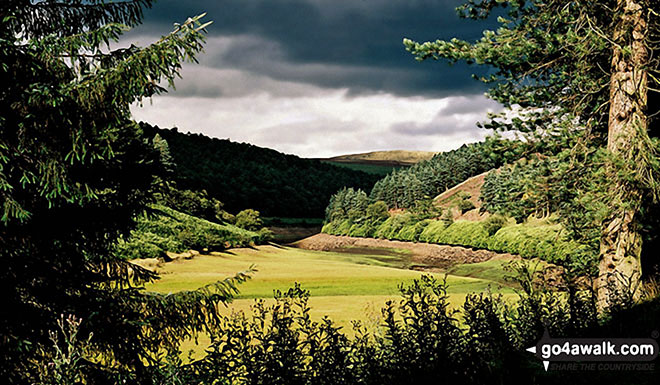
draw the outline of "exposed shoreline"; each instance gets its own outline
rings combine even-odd
[[[434,268],[445,269],[456,264],[466,264],[483,262],[495,258],[518,259],[516,255],[505,253],[499,253],[487,250],[477,250],[465,247],[433,244],[396,241],[381,239],[344,236],[338,236],[320,233],[291,244],[291,246],[309,250],[324,251],[336,251],[341,249],[360,248],[389,249],[408,250],[412,255],[413,261],[417,264]]]

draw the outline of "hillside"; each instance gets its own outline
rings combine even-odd
[[[139,216],[135,227],[126,239],[120,239],[116,247],[116,254],[124,259],[155,258],[167,258],[167,253],[179,253],[191,250],[204,251],[223,250],[230,247],[243,247],[265,242],[263,234],[243,229],[228,223],[221,224],[213,222],[184,213],[162,205],[152,205],[148,212]]]
[[[449,208],[453,209],[454,220],[462,219],[479,221],[488,217],[488,213],[479,213],[483,203],[480,198],[481,194],[481,190],[486,177],[491,171],[488,171],[469,178],[435,197],[433,201],[436,205],[444,210]],[[457,207],[459,203],[463,198],[461,197],[466,197],[474,205],[474,209],[468,211],[463,214]]]
[[[344,155],[328,158],[324,160],[335,162],[358,163],[390,164],[393,165],[410,165],[418,163],[421,161],[431,159],[436,154],[435,152],[421,151],[391,150],[393,151],[377,151],[364,153]]]
[[[421,161],[431,159],[435,153],[422,151],[414,151],[395,150],[391,151],[378,151],[366,153],[343,155],[330,158],[318,159],[324,163],[377,175],[382,177],[396,170],[409,167]]]
[[[395,171],[386,176],[375,184],[370,195],[371,200],[382,200],[392,209],[415,207],[417,201],[430,199],[473,176],[478,175],[520,157],[520,153],[524,150],[523,144],[494,138],[490,138],[483,142],[464,145],[455,150],[436,154],[430,160],[421,162],[407,168]]]
[[[248,208],[257,209],[263,216],[280,217],[297,217],[318,218],[323,217],[325,207],[331,195],[343,187],[353,187],[369,191],[380,176],[326,164],[317,160],[305,159],[245,143],[238,143],[223,139],[212,138],[199,134],[181,133],[176,129],[162,129],[141,122],[142,128],[148,136],[153,137],[157,134],[167,141],[171,157],[175,164],[173,178],[181,188],[196,190],[206,190],[210,196],[223,202],[227,211],[236,212]]]
[[[375,185],[370,196],[361,191],[341,190],[331,199],[322,231],[327,234],[463,246],[519,255],[526,258],[534,257],[588,274],[592,271],[597,255],[591,243],[580,239],[567,237],[564,225],[557,220],[557,216],[549,216],[557,210],[536,211],[528,204],[518,210],[521,214],[514,217],[512,210],[500,201],[517,205],[522,197],[509,193],[526,194],[525,187],[518,183],[520,173],[517,168],[506,167],[507,172],[489,173],[493,169],[509,163],[518,163],[538,173],[543,170],[535,161],[513,162],[525,150],[522,143],[492,140],[464,146],[449,152],[437,154],[430,160],[390,174]],[[504,214],[492,216],[479,212],[486,207],[489,213]]]
[[[480,192],[486,176],[490,171],[480,174],[469,178],[435,197],[434,202],[438,205],[444,208],[450,207],[452,203],[456,200],[458,195],[462,192],[471,195],[469,199],[478,209],[481,205],[479,198]]]

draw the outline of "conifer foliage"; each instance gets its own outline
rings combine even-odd
[[[196,291],[167,296],[143,293],[136,287],[158,277],[113,255],[111,251],[119,235],[126,235],[149,199],[156,176],[163,171],[158,150],[130,118],[129,105],[163,91],[160,81],[174,82],[183,61],[192,60],[202,48],[204,27],[199,16],[176,25],[172,32],[150,46],[111,50],[108,43],[116,41],[122,32],[140,22],[143,8],[151,6],[152,0],[105,1],[101,0],[8,0],[0,3],[0,232],[0,290],[3,294],[4,315],[0,321],[0,377],[3,383],[33,383],[40,362],[44,362],[49,330],[57,330],[57,320],[63,315],[74,315],[82,320],[80,334],[91,335],[90,354],[82,365],[87,383],[122,382],[145,382],[147,367],[156,365],[159,352],[175,350],[182,338],[211,327],[216,319],[214,307],[231,296],[237,283],[247,277],[240,275]]]
[[[484,31],[483,37],[474,42],[457,39],[418,43],[404,38],[405,47],[419,60],[438,59],[490,65],[494,70],[492,76],[480,80],[491,84],[489,96],[508,107],[520,107],[512,119],[493,119],[488,127],[522,131],[551,131],[558,122],[569,121],[584,130],[607,135],[608,158],[604,168],[610,181],[603,186],[601,199],[608,202],[609,211],[602,216],[600,244],[601,303],[606,304],[613,291],[628,291],[638,285],[641,273],[642,227],[641,214],[649,208],[644,201],[650,196],[656,198],[660,189],[657,183],[658,167],[657,145],[648,137],[658,110],[657,100],[660,69],[659,50],[660,21],[657,0],[594,0],[580,1],[558,0],[469,0],[457,10],[462,17],[474,19],[497,18],[500,28]]]
[[[265,216],[321,218],[330,196],[339,189],[349,187],[368,191],[381,176],[336,166],[312,159],[306,159],[246,143],[233,142],[227,139],[212,138],[199,134],[179,132],[177,128],[163,129],[141,122],[142,129],[151,135],[158,135],[167,141],[172,159],[175,164],[172,178],[182,188],[194,190],[207,190],[209,197],[222,201],[225,209],[235,213],[245,209],[255,209]]]
[[[505,163],[519,158],[526,151],[530,151],[522,143],[509,141],[494,137],[490,137],[484,142],[466,145],[454,150],[437,154],[431,159],[417,164],[407,169],[394,171],[376,183],[371,192],[370,197],[374,200],[381,200],[387,203],[390,208],[413,208],[418,201],[434,197],[468,178],[498,167]]]

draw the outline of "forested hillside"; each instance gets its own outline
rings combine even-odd
[[[205,251],[222,250],[229,247],[246,247],[264,241],[264,232],[259,233],[241,228],[229,223],[220,224],[186,214],[162,205],[153,205],[148,212],[139,216],[135,228],[127,239],[119,239],[116,251],[119,256],[127,259],[150,258],[162,258],[166,256],[166,252],[178,253],[190,250]]]
[[[524,152],[530,150],[521,143],[517,143],[490,137],[487,141],[463,146],[456,150],[437,154],[429,160],[421,162],[409,168],[395,171],[376,183],[370,195],[373,200],[381,200],[387,203],[389,208],[410,208],[418,201],[424,199],[430,199],[470,177],[500,166],[508,161],[519,158]]]
[[[143,129],[147,135],[153,136],[158,134],[167,141],[170,153],[175,165],[174,179],[180,187],[193,190],[206,190],[210,196],[222,201],[227,211],[236,212],[248,208],[256,209],[265,216],[321,218],[330,196],[342,187],[351,187],[369,190],[380,176],[326,164],[316,160],[305,159],[245,143],[237,143],[224,139],[210,138],[200,134],[184,134],[175,129],[162,129],[141,123]]]
[[[360,190],[342,189],[333,196],[326,211],[326,224],[322,230],[330,234],[459,245],[540,258],[566,267],[581,274],[595,274],[598,252],[596,226],[592,213],[598,208],[584,207],[585,203],[568,192],[587,175],[593,174],[593,161],[569,164],[569,152],[564,149],[574,146],[575,137],[559,135],[553,140],[519,142],[493,137],[483,142],[463,146],[456,150],[438,154],[431,159],[404,170],[395,171],[376,183],[370,195]],[[444,204],[435,199],[441,193],[474,176],[490,170],[494,171],[485,176],[485,182],[479,191],[458,191]],[[464,220],[462,215],[473,210],[477,218],[479,213],[490,213],[478,221]],[[480,200],[481,210],[475,210],[475,199]]]
[[[376,183],[370,195],[360,190],[342,189],[333,196],[326,211],[326,224],[322,230],[329,234],[458,245],[539,258],[564,266],[574,273],[596,276],[602,216],[608,205],[602,198],[604,179],[602,172],[604,153],[590,147],[583,155],[573,151],[583,145],[584,135],[573,133],[563,139],[559,135],[554,143],[546,138],[543,142],[519,142],[490,139],[484,142],[464,146],[456,150],[439,154],[429,161],[420,163],[408,169],[396,171]],[[658,208],[646,197],[644,211],[639,214],[640,232],[646,248],[645,268],[652,272],[657,270],[657,260],[652,257],[658,245]],[[436,198],[438,194],[473,176],[489,170],[480,189],[471,193],[458,189],[455,195],[443,204]],[[480,210],[475,210],[475,198]]]

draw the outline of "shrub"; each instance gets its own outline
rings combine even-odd
[[[155,258],[162,257],[166,251],[179,253],[190,249],[201,250],[221,250],[228,247],[245,246],[254,243],[260,243],[266,240],[265,234],[259,234],[239,228],[233,225],[227,224],[222,225],[188,215],[163,206],[154,205],[149,213],[139,217],[135,228],[127,239],[119,241],[115,248],[115,254],[127,259],[144,258]]]
[[[531,267],[521,262],[512,267],[522,288],[515,301],[484,293],[467,295],[462,306],[450,306],[447,283],[427,275],[399,287],[401,300],[387,302],[381,311],[380,330],[373,333],[355,322],[351,338],[327,317],[315,322],[310,316],[309,292],[297,285],[283,293],[276,290],[274,303],[256,300],[250,313],[238,312],[227,315],[219,315],[221,327],[212,331],[212,343],[204,359],[193,363],[184,369],[183,375],[195,374],[186,383],[214,384],[218,383],[261,384],[374,384],[437,384],[440,378],[443,383],[458,384],[520,383],[551,384],[567,380],[566,371],[546,371],[535,356],[525,351],[529,346],[534,346],[547,330],[551,335],[581,337],[616,334],[617,338],[630,337],[637,332],[629,326],[641,323],[644,330],[652,330],[658,322],[660,303],[657,299],[647,305],[627,310],[616,310],[607,322],[599,323],[594,291],[577,290],[570,283],[567,292],[550,291],[543,285],[530,284],[537,276]],[[657,372],[652,371],[590,371],[570,373],[570,383],[614,384],[619,383],[653,384],[657,383]]]
[[[153,241],[157,238],[161,238],[154,234],[150,233],[135,233],[127,240],[120,240],[116,247],[116,252],[123,257],[127,259],[148,258],[159,258],[165,256],[165,250],[170,250],[178,253],[178,243],[172,242],[174,246],[170,249],[164,248],[161,242]]]
[[[457,194],[458,198],[461,200],[468,200],[472,197],[470,193],[465,191],[459,191]]]
[[[324,233],[334,235],[336,234],[336,228],[339,222],[335,221],[325,223],[322,227],[321,232]]]
[[[465,246],[479,248],[487,248],[488,236],[483,226],[480,222],[459,221],[447,226],[441,221],[432,221],[420,235],[420,240],[431,243],[436,243]]]
[[[429,220],[424,220],[415,223],[411,223],[406,225],[400,230],[395,239],[406,241],[411,241],[416,242],[420,240],[420,236],[424,229],[433,221]]]
[[[348,234],[355,237],[369,237],[373,236],[374,232],[375,232],[377,227],[374,223],[370,222],[363,222],[361,223],[357,223],[352,225],[350,229]]]
[[[423,199],[416,201],[414,206],[410,211],[420,220],[433,218],[437,217],[442,214],[442,208],[438,206],[434,203],[433,199]]]
[[[389,218],[378,227],[374,233],[376,237],[386,239],[394,239],[400,230],[406,225],[413,222],[414,218],[412,214],[408,213],[403,214],[395,215]]]
[[[588,274],[592,275],[596,273],[597,255],[590,246],[565,239],[561,233],[561,225],[542,222],[538,224],[520,224],[505,226],[506,218],[496,215],[483,222],[463,221],[453,222],[449,209],[440,220],[432,220],[416,221],[414,216],[409,213],[392,216],[378,226],[368,222],[356,224],[347,220],[338,224],[334,222],[326,224],[322,231],[330,234],[363,237],[375,237],[386,239],[454,245],[486,249],[498,252],[516,254],[526,258],[538,257],[548,262],[562,265],[579,274]]]
[[[260,229],[257,233],[258,233],[258,242],[261,243],[265,243],[273,240],[274,236],[273,232],[269,229],[264,227]]]
[[[165,192],[156,194],[157,203],[161,204],[192,216],[199,217],[211,221],[223,221],[223,217],[230,214],[223,210],[223,204],[215,198],[209,196],[206,190],[197,191],[187,190],[180,190],[170,185]]]
[[[457,204],[458,209],[463,213],[464,213],[475,208],[476,207],[472,201],[466,199],[464,200],[460,200]]]
[[[463,191],[459,191],[457,195],[459,199],[456,205],[459,210],[463,213],[464,213],[475,208],[474,202],[470,201],[471,195],[470,193]]]
[[[241,228],[251,231],[257,231],[264,225],[260,217],[260,213],[258,211],[251,209],[246,209],[239,212],[236,216],[235,221],[235,225]]]
[[[447,209],[444,213],[441,219],[441,221],[445,227],[449,226],[450,225],[454,222],[453,216],[453,212],[451,208],[447,208]]]
[[[353,223],[349,220],[347,219],[342,221],[341,221],[335,229],[335,234],[338,235],[350,235],[350,230]]]
[[[484,222],[484,227],[489,236],[493,235],[507,223],[507,219],[501,215],[490,215]]]
[[[385,220],[390,216],[387,205],[384,201],[376,201],[376,202],[369,204],[366,210],[366,218],[372,220],[376,221]]]
[[[437,243],[438,235],[448,227],[447,223],[441,220],[430,220],[428,225],[424,229],[419,236],[419,240],[424,242],[433,243]]]

